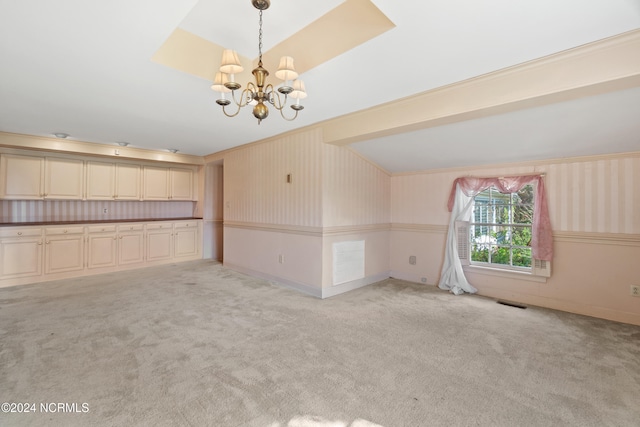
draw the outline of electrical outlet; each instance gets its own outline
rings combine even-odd
[[[422,277],[421,280],[422,283],[427,283],[427,279],[426,277]]]
[[[279,263],[283,264],[285,262],[285,258],[284,255],[280,254],[278,259]]]
[[[640,297],[640,285],[631,285],[630,288],[630,292],[631,296],[633,296]]]
[[[416,256],[410,256],[409,259],[409,264],[414,265],[416,265]]]
[[[107,214],[108,213],[108,209],[107,208],[103,208],[103,214]]]

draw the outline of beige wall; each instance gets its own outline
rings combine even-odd
[[[460,175],[503,176],[511,174],[546,173],[546,184],[554,241],[555,256],[552,265],[552,277],[544,283],[473,273],[468,274],[469,281],[484,295],[627,322],[640,324],[640,298],[630,297],[630,284],[639,284],[636,264],[640,256],[640,153],[622,155],[540,162],[509,167],[496,167],[460,169],[394,176],[391,180],[392,196],[391,268],[393,276],[415,281],[425,277],[430,284],[437,284],[443,259],[444,241],[449,215],[446,204],[453,180]],[[408,264],[409,255],[417,256],[418,263],[414,266]]]
[[[630,284],[639,284],[634,264],[640,256],[640,153],[571,159],[502,166],[461,168],[391,176],[349,149],[323,143],[322,131],[312,130],[237,149],[223,155],[224,165],[224,263],[234,268],[277,281],[320,297],[331,296],[389,276],[435,285],[439,279],[449,215],[446,206],[453,179],[463,175],[500,176],[515,174],[545,173],[556,255],[552,265],[552,277],[542,282],[468,272],[468,278],[482,295],[632,323],[640,324],[640,298],[630,297]],[[343,285],[333,286],[332,244],[351,240],[365,240],[365,278]],[[410,255],[418,257],[415,265],[408,264]],[[286,183],[286,174],[292,174],[292,183]]]
[[[390,176],[349,149],[322,143],[321,131],[313,130],[234,150],[224,155],[224,264],[259,276],[273,279],[318,296],[329,296],[388,277],[388,263],[390,208]],[[337,287],[332,286],[333,268],[332,248],[334,243],[352,240],[365,240],[365,277],[360,280]],[[287,174],[292,176],[291,183],[287,183]]]
[[[390,224],[390,175],[349,149],[332,145],[324,145],[322,180],[323,190],[323,223],[324,227],[345,226],[353,226],[375,224]]]
[[[323,146],[319,130],[284,137],[267,143],[256,144],[229,152],[224,158],[224,190],[225,208],[224,217],[226,222],[236,222],[256,224],[282,224],[306,227],[322,227],[322,195],[321,191],[322,153]],[[292,183],[287,183],[286,178],[289,173],[292,177]]]

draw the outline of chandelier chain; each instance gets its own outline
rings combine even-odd
[[[259,59],[259,63],[262,64],[262,46],[263,46],[262,42],[263,32],[262,28],[263,20],[262,18],[263,12],[261,9],[259,12]]]

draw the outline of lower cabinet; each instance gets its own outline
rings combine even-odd
[[[0,280],[5,279],[11,279],[35,277],[40,276],[42,272],[43,240],[41,228],[32,228],[12,227],[8,228],[0,229]]]
[[[143,264],[145,260],[145,256],[144,245],[145,241],[144,236],[144,224],[127,224],[127,225],[118,225],[118,266]]]
[[[161,223],[155,224],[147,224],[147,254],[146,261],[150,262],[171,260],[173,257],[173,224]]]
[[[87,241],[87,268],[92,269],[110,267],[115,267],[117,264],[117,237],[115,224],[114,225],[94,226],[87,227],[88,234],[86,239]]]
[[[198,219],[191,221],[161,221],[151,222],[86,225],[30,227],[0,227],[0,287],[4,287],[50,280],[122,270],[178,261],[183,261],[201,258],[202,224]]]
[[[84,244],[85,240],[84,231],[84,227],[79,226],[61,228],[57,227],[45,229],[45,274],[59,273],[84,270]]]
[[[199,255],[202,246],[200,237],[201,235],[199,224],[197,221],[190,221],[186,222],[174,223],[174,257],[177,258],[185,258],[183,257],[191,258]]]

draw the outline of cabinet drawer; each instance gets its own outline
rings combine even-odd
[[[53,227],[44,229],[47,236],[52,235],[59,235],[80,234],[84,234],[84,227],[80,226],[73,226],[69,227]]]
[[[176,222],[175,225],[176,228],[197,228],[198,226],[198,222],[196,221],[186,221],[182,222]]]
[[[147,230],[166,229],[171,229],[173,224],[170,222],[159,222],[155,223],[150,223],[146,225]]]
[[[144,228],[144,224],[121,224],[123,225],[118,225],[118,232],[135,231],[142,231]]]
[[[13,237],[36,236],[41,236],[42,232],[42,228],[36,228],[6,227],[0,229],[0,237]]]
[[[89,233],[102,233],[115,232],[116,230],[116,226],[114,225],[104,224],[106,225],[99,225],[91,226],[87,227]]]

